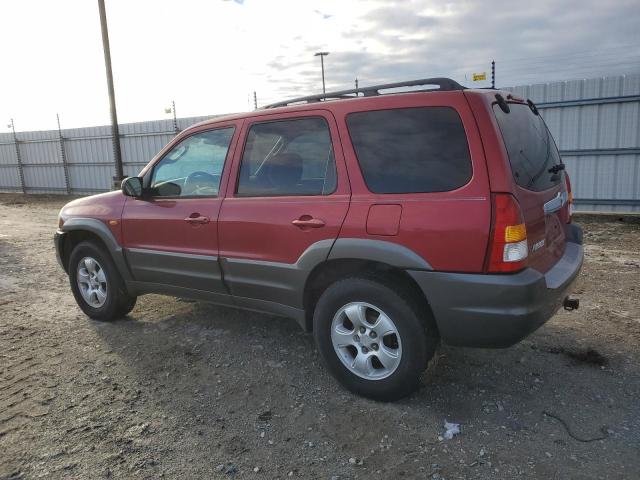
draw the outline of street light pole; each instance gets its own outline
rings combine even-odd
[[[329,55],[329,52],[318,52],[313,55],[315,56],[320,56],[321,62],[322,79],[323,93],[324,94],[326,93],[325,86],[324,62],[323,60],[325,56]]]
[[[114,185],[124,179],[121,151],[119,137],[119,132],[116,108],[111,62],[111,60],[106,13],[104,0],[98,0],[103,46],[109,98],[111,119],[112,134],[113,152],[115,164],[115,170]]]

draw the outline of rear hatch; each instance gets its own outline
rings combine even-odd
[[[492,105],[508,155],[515,184],[513,192],[520,205],[526,226],[529,251],[528,266],[544,273],[552,267],[564,253],[566,240],[564,225],[569,219],[564,167],[554,140],[542,118],[533,104],[513,102]]]

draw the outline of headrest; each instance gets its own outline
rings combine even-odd
[[[292,153],[280,153],[268,160],[266,174],[269,180],[273,185],[278,187],[282,185],[291,186],[296,185],[301,181],[303,170],[303,160],[299,155]]]

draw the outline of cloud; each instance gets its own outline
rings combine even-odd
[[[640,15],[640,5],[635,1],[605,2],[593,0],[571,0],[560,2],[545,0],[517,3],[502,0],[433,2],[416,0],[404,1],[370,2],[360,9],[335,7],[334,16],[329,20],[332,30],[322,48],[332,52],[325,60],[326,80],[331,89],[349,88],[358,76],[361,85],[434,76],[449,76],[468,85],[472,73],[483,71],[489,73],[491,60],[496,59],[499,86],[640,71],[640,56],[636,53],[640,38],[637,20]],[[264,86],[275,93],[286,94],[286,83],[296,77],[296,90],[307,88],[307,93],[316,93],[321,86],[319,69],[308,68],[318,61],[311,56],[318,45],[302,48],[267,64],[277,70],[267,73],[271,83],[284,79],[284,84]],[[318,41],[310,32],[305,38],[311,43]],[[486,86],[488,81],[476,85]]]
[[[469,86],[489,86],[489,82],[470,82],[471,73],[490,72],[490,61],[497,60],[497,86],[640,72],[640,3],[636,0],[541,0],[525,2],[510,0],[183,0],[109,0],[107,7],[118,116],[122,122],[162,118],[165,107],[175,100],[180,117],[232,112],[252,108],[253,91],[257,92],[259,105],[322,91],[320,59],[313,54],[319,51],[331,52],[324,60],[327,90],[351,88],[358,77],[360,86],[445,75]],[[9,19],[0,30],[5,65],[18,65],[0,77],[0,107],[6,118],[14,117],[19,129],[56,128],[56,113],[60,113],[64,127],[94,125],[110,121],[97,4],[83,0],[66,0],[64,9],[47,0],[23,2],[2,2],[0,16]],[[34,7],[41,15],[33,16]]]
[[[400,32],[420,30],[431,28],[438,24],[438,18],[434,16],[422,14],[416,11],[409,5],[403,3],[401,4],[389,5],[372,10],[364,15],[363,19],[373,23],[377,29],[383,30]]]

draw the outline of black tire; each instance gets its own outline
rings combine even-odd
[[[123,304],[122,302],[120,313],[120,316],[125,316],[131,312],[134,308],[136,304],[137,300],[137,296],[130,296],[125,293],[124,300]]]
[[[68,270],[71,289],[77,303],[83,312],[92,319],[103,321],[111,321],[122,317],[129,313],[135,306],[137,297],[128,295],[123,281],[111,257],[104,249],[92,242],[84,241],[75,246],[70,255]],[[79,262],[87,256],[95,259],[104,271],[106,279],[106,299],[101,306],[95,307],[89,304],[83,297],[77,282],[77,274]]]
[[[425,304],[405,289],[392,287],[380,279],[353,277],[336,282],[325,290],[318,301],[314,312],[313,325],[315,341],[323,359],[331,372],[342,385],[353,392],[372,399],[383,401],[392,401],[405,397],[419,388],[421,375],[435,355],[439,342],[436,331],[431,326],[430,312]],[[341,308],[353,302],[362,302],[375,306],[391,318],[397,329],[402,348],[399,363],[393,372],[385,378],[374,380],[360,377],[344,365],[333,346],[331,335],[332,324],[334,317]]]

